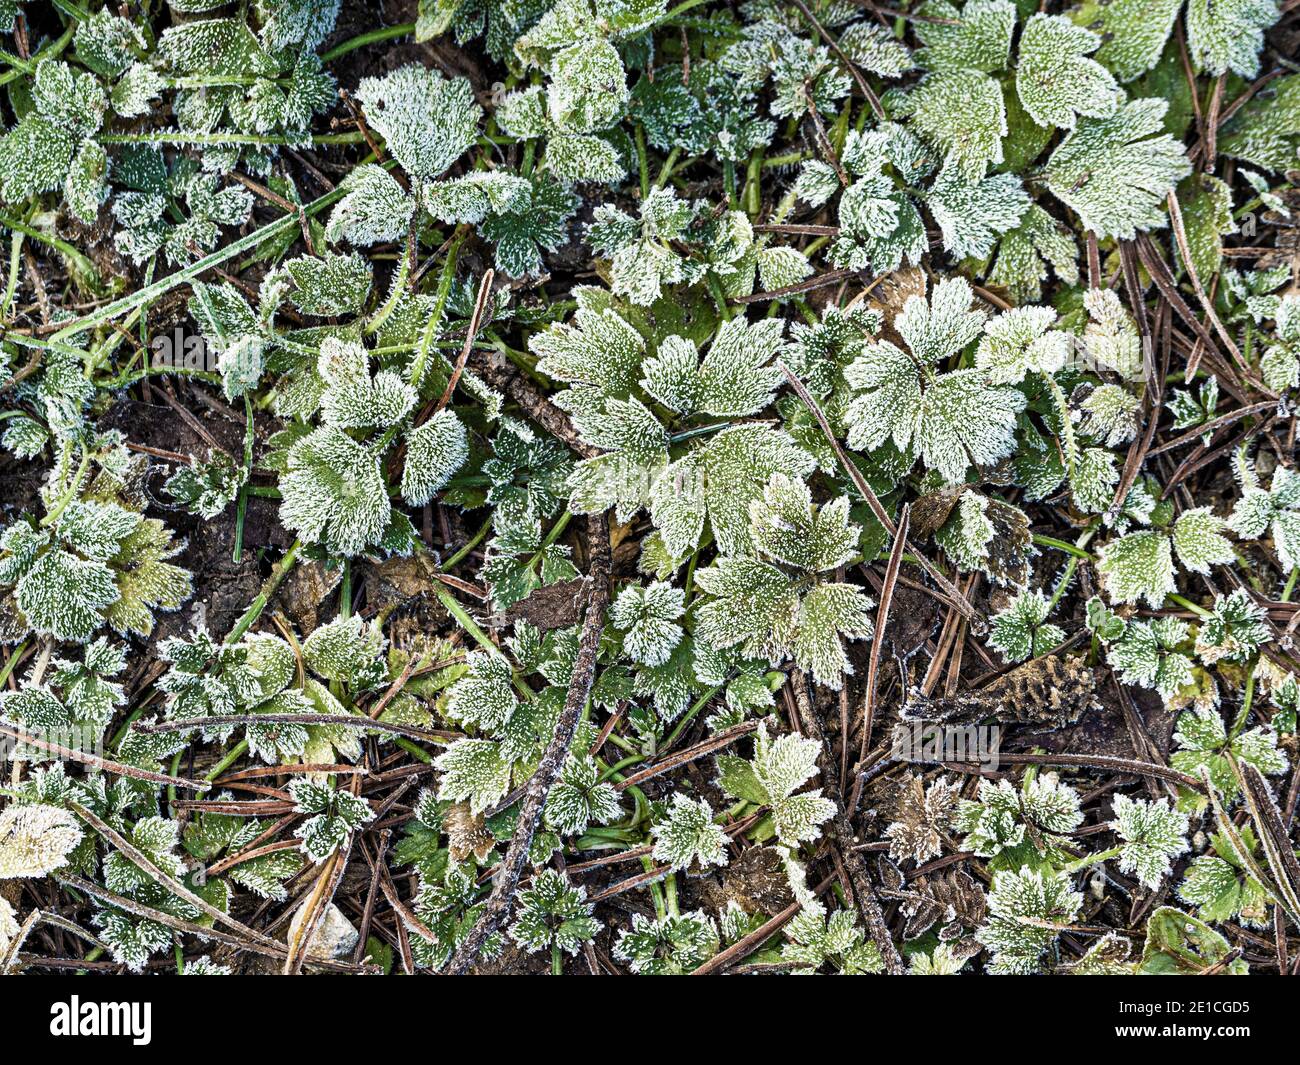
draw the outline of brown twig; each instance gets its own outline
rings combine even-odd
[[[508,917],[546,801],[568,754],[578,722],[594,681],[596,658],[608,603],[611,554],[607,517],[603,512],[588,518],[588,532],[591,554],[590,575],[590,595],[570,684],[552,737],[529,783],[521,805],[517,826],[497,874],[494,886],[478,919],[462,941],[447,966],[448,974],[464,974],[474,963],[485,941]]]
[[[857,907],[882,958],[887,972],[895,975],[903,972],[903,962],[887,926],[863,855],[853,851],[854,833],[842,801],[838,797],[840,793],[838,768],[827,745],[822,724],[813,707],[806,679],[801,669],[794,669],[791,674],[795,704],[803,733],[819,744],[821,770],[827,792],[835,803],[836,811],[831,820],[832,834],[849,877]]]

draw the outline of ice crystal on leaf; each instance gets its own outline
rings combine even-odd
[[[432,179],[444,173],[477,138],[482,111],[474,100],[469,80],[462,78],[450,79],[416,64],[409,64],[380,77],[363,78],[356,91],[356,97],[365,110],[368,122],[384,139],[390,152],[413,178]]]
[[[793,975],[814,975],[827,970],[842,975],[862,975],[883,972],[884,966],[879,950],[874,943],[867,941],[853,911],[844,909],[837,910],[827,918],[818,910],[802,909],[785,928],[789,941],[782,946],[781,960],[796,963]]]
[[[999,385],[1019,383],[1028,374],[1050,375],[1060,370],[1069,356],[1070,337],[1062,331],[1051,327],[1057,323],[1056,311],[1049,307],[1026,306],[1012,309],[987,321],[976,352],[975,365],[987,371],[990,383]]]
[[[1206,664],[1227,661],[1245,664],[1271,639],[1266,613],[1246,589],[1240,588],[1226,596],[1216,596],[1210,616],[1203,621],[1197,639],[1197,652]]]
[[[653,919],[641,913],[632,914],[631,928],[621,931],[614,949],[614,956],[628,963],[633,972],[639,975],[683,975],[700,966],[718,951],[719,937],[715,922],[700,909],[694,912]]]
[[[512,938],[524,949],[532,953],[554,949],[575,955],[582,944],[591,940],[600,929],[600,922],[592,916],[593,904],[586,902],[586,888],[570,886],[564,874],[547,868],[536,875],[531,886],[519,893],[518,915],[509,930]]]
[[[1186,511],[1173,522],[1162,527],[1143,529],[1118,538],[1103,546],[1099,553],[1098,566],[1106,592],[1114,602],[1127,603],[1143,599],[1157,609],[1167,596],[1177,590],[1174,561],[1175,555],[1184,568],[1193,573],[1208,573],[1212,566],[1232,562],[1233,554],[1231,543],[1220,533],[1224,523],[1207,507],[1198,507]]]
[[[994,974],[1025,975],[1039,972],[1044,953],[1051,949],[1060,933],[1056,926],[1068,925],[1077,918],[1083,903],[1082,895],[1071,890],[1068,878],[1060,873],[1033,871],[1026,868],[1018,871],[1003,870],[995,873],[992,887],[988,895],[989,920],[977,933],[980,940],[993,953],[988,971]]]
[[[1173,738],[1178,747],[1170,757],[1170,764],[1175,768],[1196,775],[1204,770],[1217,790],[1230,802],[1240,791],[1237,775],[1231,766],[1230,757],[1253,766],[1262,774],[1275,776],[1285,772],[1289,764],[1287,754],[1279,748],[1277,732],[1266,725],[1244,730],[1236,730],[1230,735],[1218,711],[1210,708],[1186,710],[1178,719]]]
[[[1242,493],[1228,521],[1229,526],[1239,537],[1258,538],[1271,534],[1276,552],[1284,569],[1289,571],[1300,565],[1300,474],[1281,465],[1275,469],[1268,490],[1262,487],[1252,465],[1242,455],[1235,464]]]
[[[1143,98],[1128,102],[1104,117],[1081,119],[1052,154],[1045,167],[1045,177],[1052,192],[1078,214],[1083,225],[1101,237],[1133,238],[1138,231],[1162,227],[1165,221],[1163,206],[1166,196],[1192,169],[1179,143],[1162,131],[1167,102],[1157,98]]]
[[[763,499],[750,505],[751,528],[760,557],[721,558],[695,576],[700,588],[710,597],[697,613],[697,636],[715,649],[737,646],[746,657],[764,656],[775,664],[788,657],[812,673],[819,683],[838,688],[850,667],[841,640],[867,638],[871,635],[870,599],[857,587],[819,577],[853,557],[860,530],[848,521],[849,499],[843,496],[815,510],[806,484],[778,474],[769,482]]]
[[[320,862],[336,851],[353,831],[372,819],[374,814],[366,801],[345,791],[306,777],[296,777],[286,786],[298,812],[309,816],[293,833],[300,839],[303,853],[313,862]]]
[[[621,591],[610,608],[610,622],[623,632],[623,649],[636,662],[651,666],[663,665],[683,635],[678,621],[685,611],[683,591],[663,582],[654,582],[648,586],[632,585]]]
[[[1203,920],[1211,923],[1236,921],[1257,929],[1265,929],[1270,924],[1269,905],[1272,897],[1243,864],[1233,845],[1219,832],[1211,836],[1212,853],[1201,854],[1194,858],[1177,890],[1179,900],[1197,907],[1197,915]],[[1243,843],[1253,853],[1257,846],[1253,830],[1247,825],[1239,829]]]
[[[1048,15],[1040,12],[1032,15],[1022,29],[1016,71],[1016,88],[1021,104],[1037,124],[1073,128],[1078,116],[1102,117],[1115,109],[1120,92],[1110,72],[1089,56],[1102,42],[1100,37],[1060,15]]]
[[[92,73],[79,73],[66,63],[46,59],[37,64],[31,91],[32,110],[0,140],[0,197],[11,204],[59,187],[67,180],[73,203],[80,206],[83,221],[93,220],[103,189],[103,150],[88,140],[100,129],[106,106],[104,92]],[[72,168],[74,156],[88,143],[100,156],[98,189],[76,187],[78,168]],[[90,206],[89,218],[82,212]]]
[[[154,625],[153,611],[177,609],[192,592],[190,573],[167,561],[182,549],[162,523],[112,502],[85,499],[70,502],[39,525],[23,517],[0,533],[0,586],[12,585],[12,601],[22,627],[66,641],[85,642],[105,623],[121,634],[149,635]]]
[[[65,864],[70,854],[81,840],[83,833],[78,821],[71,813],[58,807],[35,804],[11,804],[0,812],[0,879],[44,877]]]
[[[606,825],[617,819],[622,813],[617,790],[609,781],[600,779],[603,774],[593,758],[573,753],[566,761],[560,776],[547,799],[544,811],[545,825],[559,835],[577,835],[583,833],[592,825]]]
[[[1158,800],[1131,799],[1125,795],[1117,795],[1114,800],[1115,820],[1109,825],[1123,840],[1120,850],[1119,867],[1122,872],[1135,874],[1144,885],[1156,891],[1171,869],[1173,860],[1189,849],[1186,840],[1188,816],[1171,807],[1167,798]]]
[[[726,846],[729,840],[721,826],[715,824],[713,810],[704,799],[691,799],[680,793],[674,793],[666,817],[651,826],[655,840],[653,856],[656,861],[667,863],[676,871],[693,867],[706,868],[727,863]]]
[[[758,424],[733,425],[703,439],[676,446],[651,405],[662,404],[681,417],[707,415],[736,417],[755,413],[771,402],[780,374],[770,363],[781,344],[779,321],[749,323],[739,317],[722,324],[702,358],[694,342],[674,332],[648,341],[607,292],[578,289],[578,307],[571,324],[555,325],[534,335],[529,345],[540,358],[538,370],[573,386],[557,395],[557,404],[568,410],[582,438],[606,453],[578,463],[570,478],[570,507],[578,513],[593,513],[612,507],[622,522],[647,505],[670,553],[684,557],[699,545],[707,519],[717,542],[727,554],[751,551],[747,509],[774,473],[802,476],[813,462],[787,435]]]
[[[933,0],[925,5],[925,16],[936,21],[917,24],[916,33],[924,47],[916,53],[916,60],[928,69],[938,71],[964,69],[991,72],[1004,68],[1008,60],[1017,13],[1016,5],[1009,0],[970,0],[960,9],[946,0]]]
[[[979,336],[985,315],[971,309],[971,291],[966,281],[956,278],[938,283],[929,301],[911,295],[893,325],[910,349],[906,353],[886,339],[873,343],[845,370],[845,378],[858,395],[846,412],[849,445],[855,449],[873,451],[891,439],[900,450],[917,453],[925,464],[941,473],[951,483],[961,483],[971,463],[991,463],[1011,452],[1016,415],[1024,406],[1024,396],[1011,388],[993,384],[984,370],[970,369],[940,373],[936,365],[954,356]]]
[[[1000,653],[1007,662],[1014,663],[1043,654],[1063,641],[1065,637],[1064,629],[1046,621],[1052,606],[1040,590],[1026,590],[1015,595],[1004,609],[997,612],[991,619],[988,645]]]
[[[961,846],[991,861],[996,869],[1019,869],[1023,864],[1037,868],[1061,859],[1067,844],[1064,835],[1078,828],[1083,820],[1078,793],[1051,773],[1026,777],[1019,790],[1009,781],[980,781],[977,800],[960,800],[954,826],[966,834]]]
[[[770,807],[778,838],[784,845],[792,847],[814,840],[821,835],[820,826],[834,814],[835,804],[822,796],[820,788],[805,792],[795,792],[819,772],[816,765],[820,750],[817,743],[795,735],[786,735],[771,739],[765,722],[760,722],[755,739],[755,751],[752,761],[733,755],[718,755],[719,784],[725,792],[735,798]]]
[[[1132,620],[1128,622],[1121,636],[1109,647],[1108,658],[1124,683],[1153,688],[1168,700],[1193,681],[1193,663],[1189,653],[1191,642],[1191,631],[1188,625],[1176,618],[1157,618],[1150,621]]]

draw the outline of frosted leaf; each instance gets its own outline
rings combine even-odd
[[[15,602],[34,630],[64,641],[85,642],[104,621],[102,612],[121,597],[114,581],[113,571],[101,561],[80,559],[63,549],[54,549],[41,556],[21,578],[15,589]]]
[[[368,429],[391,426],[401,422],[414,407],[417,397],[413,388],[394,371],[381,371],[373,377],[364,376],[359,379],[341,381],[327,388],[321,397],[321,417],[324,424],[341,429]],[[329,344],[342,343],[332,338],[327,338],[322,345],[322,353]]]
[[[337,618],[315,629],[302,644],[302,659],[311,671],[328,680],[346,683],[356,692],[377,688],[388,682],[386,663],[383,658],[387,642],[380,627],[365,622],[357,615]],[[288,686],[293,676],[295,661],[291,648],[279,641],[275,649],[281,659],[281,671],[275,690]],[[249,664],[261,673],[264,691],[267,685],[268,663],[265,655],[250,649]]]
[[[531,886],[519,892],[517,916],[509,931],[512,938],[525,950],[535,953],[554,948],[575,956],[582,944],[594,938],[601,926],[592,915],[593,905],[587,902],[585,888],[570,886],[564,874],[552,869],[544,869],[534,877]]]
[[[849,498],[842,496],[814,510],[810,491],[804,481],[777,474],[768,483],[763,498],[750,504],[751,527],[756,545],[761,553],[779,562],[811,572],[831,570],[847,561],[856,552],[860,528],[848,522]]]
[[[792,286],[810,276],[814,268],[802,251],[788,246],[762,247],[757,251],[757,266],[760,282],[764,289],[770,291]]]
[[[933,141],[946,157],[945,168],[951,168],[968,183],[979,182],[990,163],[1000,163],[1003,158],[1001,140],[1007,133],[1007,121],[1001,88],[995,80],[974,70],[964,69],[929,75],[913,90],[908,100],[913,128],[928,140]]]
[[[1086,57],[1102,43],[1100,37],[1063,16],[1034,13],[1022,29],[1016,73],[1016,88],[1021,104],[1037,124],[1073,128],[1078,114],[1097,118],[1115,110],[1120,92],[1114,78],[1102,65]]]
[[[1253,99],[1226,125],[1220,151],[1271,171],[1284,171],[1293,165],[1300,139],[1300,77],[1292,74],[1274,80],[1265,91]]]
[[[1216,833],[1211,838],[1214,853],[1199,854],[1192,862],[1176,892],[1180,900],[1198,907],[1197,914],[1203,920],[1209,922],[1239,921],[1249,927],[1263,929],[1271,925],[1269,892],[1242,867],[1242,858],[1223,835]],[[1253,831],[1248,825],[1239,830],[1243,841],[1252,853],[1258,848]]]
[[[945,835],[951,827],[960,789],[942,776],[926,786],[920,776],[909,771],[900,782],[895,819],[886,827],[884,835],[890,842],[889,855],[895,861],[910,860],[919,865],[941,854]]]
[[[1227,525],[1240,537],[1255,539],[1268,535],[1272,536],[1276,552],[1284,570],[1289,571],[1300,565],[1300,474],[1280,465],[1274,471],[1270,487],[1266,491],[1253,478],[1242,481],[1242,495],[1236,504]]]
[[[1028,374],[1051,375],[1062,368],[1069,355],[1070,341],[1068,334],[1051,327],[1057,323],[1056,311],[1050,307],[1018,307],[998,315],[986,323],[975,355],[975,366],[987,371],[992,384],[1017,384]]]
[[[458,416],[452,410],[444,409],[407,433],[405,438],[407,447],[400,488],[404,500],[413,506],[421,506],[430,501],[438,490],[442,489],[468,458],[469,449],[466,431]]]
[[[107,193],[106,179],[108,168],[108,159],[104,149],[92,140],[83,141],[73,160],[64,183],[64,198],[69,210],[83,222],[92,223],[96,218],[100,205]]]
[[[452,180],[436,182],[429,187],[425,202],[425,208],[431,216],[445,223],[481,223],[488,215],[507,212],[529,204],[532,186],[527,179],[501,171],[473,172]]]
[[[1118,538],[1103,546],[1098,555],[1098,569],[1108,595],[1116,602],[1134,602],[1144,597],[1151,606],[1159,608],[1166,596],[1177,589],[1170,539],[1163,531],[1146,529]]]
[[[580,181],[587,181],[612,184],[622,179],[626,172],[618,151],[609,141],[594,135],[563,135],[554,132],[548,137],[546,150],[543,160],[543,168],[565,186]]]
[[[128,834],[131,844],[166,875],[178,880],[184,873],[184,859],[174,852],[179,842],[179,822],[154,815],[137,820]],[[105,885],[112,891],[128,895],[153,886],[155,882],[151,874],[121,850],[112,850],[104,860]]]
[[[749,518],[749,504],[761,496],[771,476],[779,474],[791,477],[804,477],[814,468],[815,460],[784,433],[759,424],[740,424],[716,434],[703,446],[667,466],[654,480],[650,493],[651,513],[669,552],[682,557],[697,548],[707,520],[720,550],[725,554],[750,554],[753,550]]]
[[[941,281],[935,286],[928,302],[921,296],[909,296],[902,311],[894,320],[895,327],[913,354],[924,363],[933,364],[952,356],[964,348],[979,335],[986,316],[981,310],[971,310],[972,294],[968,283],[961,277]]]
[[[554,250],[566,242],[568,235],[567,221],[576,206],[576,198],[550,178],[535,175],[531,180],[531,191],[528,197],[517,196],[502,213],[488,215],[479,228],[483,237],[496,243],[495,255],[497,267],[511,277],[520,278],[540,273],[542,268],[542,249]]]
[[[806,486],[779,473],[770,480],[763,499],[750,505],[755,543],[763,554],[804,571],[805,580],[796,580],[771,563],[745,558],[719,558],[714,565],[697,573],[698,586],[711,597],[698,611],[697,636],[716,650],[738,645],[747,657],[765,656],[775,664],[788,655],[813,674],[817,682],[838,688],[849,665],[841,640],[869,637],[871,601],[855,586],[815,580],[819,568],[834,569],[856,549],[858,528],[847,523],[848,500],[845,496],[814,511]]]
[[[700,361],[693,344],[681,337],[669,335],[660,345],[656,353],[645,361],[641,383],[650,394],[680,414],[707,413],[724,417],[754,414],[770,404],[781,379],[780,370],[770,363],[781,348],[784,323],[772,319],[750,324],[738,316],[722,324],[704,358]]]
[[[1216,596],[1211,615],[1202,622],[1197,641],[1197,651],[1206,665],[1225,660],[1246,664],[1272,637],[1266,621],[1266,613],[1246,589],[1240,588],[1226,596]]]
[[[372,271],[368,262],[357,253],[337,254],[328,251],[321,257],[305,256],[287,261],[282,268],[292,285],[289,291],[289,299],[305,314],[320,317],[332,317],[360,312],[371,287]]]
[[[63,808],[44,805],[18,805],[10,803],[0,814],[0,879],[44,877],[64,865],[73,849],[81,840],[83,832],[76,818]]]
[[[253,75],[272,77],[278,73],[277,64],[261,46],[242,18],[218,18],[192,21],[166,29],[158,40],[158,56],[173,74],[229,77]]]
[[[1252,765],[1262,774],[1276,776],[1285,772],[1289,765],[1288,755],[1279,747],[1277,732],[1267,726],[1260,726],[1242,731],[1230,739],[1225,724],[1217,711],[1210,708],[1199,708],[1186,711],[1178,718],[1173,737],[1177,748],[1170,757],[1170,764],[1175,768],[1193,775],[1200,775],[1202,769],[1208,771],[1211,782],[1228,803],[1236,798],[1241,788],[1227,755]]]
[[[354,555],[380,540],[388,526],[392,513],[376,454],[372,450],[352,440],[340,429],[324,426],[298,441],[288,452],[286,472],[280,478],[281,500],[280,519],[308,541],[324,543],[334,553]]]
[[[834,167],[818,159],[810,159],[803,164],[793,190],[799,200],[813,207],[820,207],[832,198],[842,187],[838,174]]]
[[[1083,225],[1101,237],[1132,239],[1139,230],[1163,227],[1165,220],[1163,205],[1168,193],[1192,170],[1180,144],[1162,130],[1168,103],[1156,97],[1131,100],[1106,117],[1082,119],[1056,149],[1046,164],[1045,177],[1051,191],[1078,214]]]
[[[1063,641],[1066,633],[1058,626],[1045,623],[1051,608],[1048,601],[1040,590],[1027,590],[1014,596],[1008,606],[994,615],[991,621],[988,645],[999,652],[1007,662],[1014,663],[1043,654]]]
[[[1108,448],[1116,447],[1133,439],[1137,431],[1140,403],[1136,396],[1123,387],[1113,384],[1102,384],[1088,393],[1079,406],[1081,433],[1097,439]]]
[[[602,772],[593,758],[577,754],[569,756],[547,800],[544,811],[545,823],[549,829],[563,836],[584,834],[591,825],[606,825],[618,819],[622,813],[618,793],[613,784],[606,780],[601,780]]]
[[[1078,282],[1078,249],[1071,232],[1037,204],[1031,204],[1016,227],[1002,235],[994,261],[988,275],[990,282],[1007,287],[1017,302],[1026,303],[1039,300],[1042,296],[1042,282],[1048,278],[1048,264],[1062,281],[1072,285]]]
[[[453,743],[434,763],[443,773],[438,794],[440,799],[458,802],[468,800],[472,813],[481,813],[505,795],[510,786],[511,764],[503,755],[500,745],[492,741],[483,739],[464,739]]]
[[[644,351],[644,341],[634,328],[612,308],[601,307],[590,290],[577,289],[578,305],[570,324],[554,324],[544,331],[534,334],[529,343],[530,350],[539,357],[537,370],[559,381],[594,385],[609,394],[626,394],[632,390],[637,380]]]
[[[146,50],[145,37],[130,19],[103,10],[79,21],[73,39],[77,59],[91,70],[109,80],[120,77],[134,61],[134,52]]]
[[[1231,563],[1235,556],[1230,542],[1220,534],[1225,524],[1207,507],[1198,507],[1184,511],[1174,524],[1172,535],[1173,546],[1181,565],[1193,573],[1209,573],[1212,566]]]
[[[294,45],[309,51],[316,49],[332,33],[341,5],[340,0],[259,0],[257,5],[262,18],[260,37],[269,49],[276,50]]]
[[[490,732],[497,732],[506,725],[518,705],[513,686],[513,674],[510,664],[502,655],[473,652],[466,657],[467,670],[452,688],[447,703],[447,714],[454,719]]]
[[[1215,76],[1231,71],[1247,79],[1254,79],[1259,73],[1259,54],[1264,46],[1264,32],[1278,21],[1280,11],[1274,0],[1187,0],[1187,45],[1192,61],[1200,71]]]
[[[474,100],[471,85],[466,78],[448,79],[417,64],[409,64],[380,77],[362,78],[355,93],[370,126],[384,138],[389,150],[408,173],[417,178],[434,178],[446,171],[477,139],[482,110]]]
[[[714,921],[700,910],[690,913],[653,919],[641,913],[633,913],[630,928],[621,931],[614,949],[614,956],[628,963],[633,973],[640,975],[682,975],[700,966],[718,951],[719,937]]]
[[[714,823],[714,814],[709,804],[702,799],[691,799],[680,793],[674,793],[666,817],[650,826],[655,840],[652,856],[656,862],[667,863],[675,870],[684,870],[696,866],[703,868],[727,864],[727,835],[720,826]]]
[[[796,963],[792,975],[815,975],[827,969],[841,975],[862,975],[884,972],[884,963],[877,946],[866,938],[851,909],[839,909],[826,918],[819,909],[802,909],[784,929],[790,940],[782,946],[781,960]]]
[[[606,40],[591,37],[574,44],[556,55],[551,66],[551,82],[548,94],[548,105],[550,117],[558,127],[580,133],[590,133],[614,125],[626,111],[630,98],[622,61],[615,46]]]
[[[1179,648],[1190,644],[1190,628],[1176,618],[1159,618],[1150,622],[1133,620],[1128,623],[1121,636],[1113,643],[1108,652],[1108,660],[1118,672],[1122,682],[1152,688],[1168,699],[1194,680],[1192,661],[1187,652]]]
[[[1172,860],[1187,851],[1188,816],[1171,807],[1167,798],[1154,801],[1130,798],[1121,794],[1114,797],[1115,820],[1109,825],[1123,840],[1118,864],[1121,872],[1135,874],[1146,887],[1157,891],[1172,867]]]
[[[354,830],[373,819],[374,813],[367,801],[345,790],[304,777],[297,777],[288,782],[287,789],[298,813],[311,815],[294,830],[300,840],[303,853],[313,862],[320,862],[335,852]]]
[[[871,22],[861,21],[847,26],[840,35],[839,43],[841,48],[858,67],[885,78],[898,78],[913,67],[912,58],[907,47],[892,34],[888,28]]]
[[[364,164],[352,170],[340,185],[347,192],[331,212],[325,231],[326,238],[331,241],[345,240],[361,246],[398,240],[405,235],[415,205],[396,180],[382,167],[372,164]]]
[[[924,6],[924,15],[941,21],[916,23],[913,30],[925,46],[914,55],[918,63],[930,70],[956,70],[966,68],[979,71],[990,72],[1004,68],[1009,58],[1011,40],[1017,16],[1016,5],[1010,0],[970,0],[960,9],[945,0],[932,0]]]
[[[995,174],[972,180],[965,177],[958,168],[947,163],[926,196],[926,202],[941,230],[945,250],[956,259],[987,257],[995,246],[997,236],[1014,228],[1020,221],[1031,202],[1018,177],[1013,174]]]
[[[32,91],[34,106],[0,141],[0,194],[6,202],[15,203],[61,186],[69,172],[69,167],[82,139],[97,130],[104,108],[103,94],[92,74],[74,75],[71,67],[51,60],[44,60],[37,65]]]
[[[1105,40],[1095,58],[1111,71],[1121,83],[1130,82],[1156,65],[1171,34],[1183,0],[1111,0],[1097,8],[1096,21],[1089,25]]]
[[[1059,933],[1052,925],[1068,925],[1077,918],[1083,903],[1082,895],[1071,890],[1068,877],[1060,873],[1033,872],[1026,868],[1018,872],[1004,871],[995,873],[992,887],[988,895],[989,922],[977,931],[978,938],[993,954],[987,971],[992,974],[1026,975],[1039,972],[1042,957],[1053,945]],[[1030,924],[1026,919],[1041,923]]]
[[[835,804],[822,796],[820,788],[796,794],[796,790],[818,773],[817,762],[821,749],[816,742],[791,733],[771,740],[765,722],[760,722],[755,738],[754,758],[751,762],[734,755],[718,756],[719,782],[724,791],[736,798],[771,807],[778,839],[790,848],[817,839],[821,834],[820,825],[834,816]]]
[[[654,666],[665,663],[683,635],[679,620],[684,612],[684,592],[664,582],[655,582],[647,586],[631,585],[622,590],[610,607],[610,621],[615,628],[623,632],[623,648],[635,663]]]
[[[1135,323],[1115,292],[1107,288],[1089,288],[1084,295],[1084,304],[1091,319],[1085,328],[1084,337],[1088,357],[1125,377],[1132,379],[1140,376],[1143,370],[1141,342]]]
[[[960,845],[982,857],[997,859],[997,868],[1018,867],[1021,861],[1031,860],[1037,862],[1059,858],[1066,841],[1063,835],[1076,829],[1084,821],[1078,794],[1068,785],[1061,783],[1054,773],[1027,778],[1019,789],[1007,780],[980,782],[977,800],[960,800],[954,824],[957,830],[966,833]]]

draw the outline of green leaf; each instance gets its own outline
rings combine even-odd
[[[1102,43],[1101,38],[1088,30],[1075,25],[1063,16],[1034,13],[1022,29],[1016,73],[1016,87],[1019,98],[1026,111],[1037,124],[1073,128],[1078,116],[1101,117],[1113,111],[1121,94],[1114,79],[1100,63],[1086,57]]]
[[[1101,237],[1133,238],[1138,231],[1164,226],[1163,202],[1176,183],[1190,173],[1191,167],[1180,145],[1170,136],[1160,132],[1168,104],[1158,98],[1131,100],[1106,117],[1082,120],[1057,148],[1046,165],[1045,177],[1052,192],[1078,214],[1083,225]]]
[[[471,85],[466,78],[449,79],[418,64],[407,64],[381,77],[362,78],[355,93],[371,127],[383,137],[390,152],[412,177],[430,179],[443,174],[477,139],[482,110],[474,100]]]

